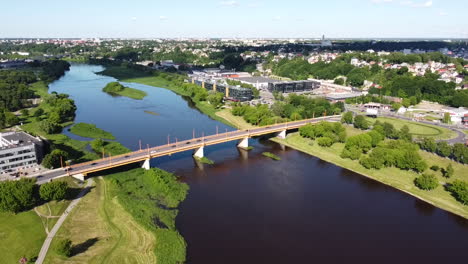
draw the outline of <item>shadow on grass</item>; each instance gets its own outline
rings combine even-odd
[[[90,238],[92,239],[88,239],[82,243],[78,244],[73,246],[71,250],[71,256],[75,256],[77,255],[85,252],[96,243],[100,240],[97,238]]]

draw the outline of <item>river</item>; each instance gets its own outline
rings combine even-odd
[[[190,185],[189,195],[182,204],[176,225],[188,244],[188,263],[365,263],[465,263],[468,258],[468,221],[425,203],[406,194],[347,170],[294,150],[263,139],[254,139],[250,142],[254,149],[249,152],[239,151],[233,142],[207,147],[204,154],[216,164],[200,167],[193,161],[190,151],[152,160],[152,165],[173,172]],[[164,144],[170,141],[187,139],[194,135],[209,134],[233,129],[202,114],[194,108],[191,101],[168,90],[134,83],[123,84],[144,91],[149,95],[140,101],[122,97],[112,97],[100,90],[115,78],[94,74],[104,68],[98,65],[74,64],[65,76],[50,85],[50,92],[68,93],[75,101],[78,108],[75,122],[95,123],[98,127],[114,134],[118,141],[133,150],[138,149],[140,139],[143,146]],[[282,161],[274,161],[261,155],[262,151],[270,151],[281,157]],[[144,110],[155,112],[159,115],[146,114]],[[64,131],[73,138],[81,139]]]

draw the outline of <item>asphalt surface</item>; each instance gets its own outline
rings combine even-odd
[[[61,169],[42,173],[37,178],[37,183],[42,184],[57,178],[69,175],[74,175],[99,171],[132,163],[143,161],[149,158],[153,158],[167,155],[179,152],[196,149],[202,147],[250,137],[257,136],[278,132],[285,130],[295,129],[310,123],[316,123],[322,121],[328,121],[335,122],[340,120],[341,116],[331,116],[285,123],[246,130],[240,130],[182,141],[133,152],[113,157],[107,157],[103,159],[73,165],[66,169]]]

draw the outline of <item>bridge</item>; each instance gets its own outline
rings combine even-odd
[[[97,160],[72,165],[49,173],[45,173],[38,178],[38,183],[42,183],[50,179],[65,176],[73,176],[82,179],[88,174],[134,163],[141,162],[143,168],[150,169],[150,160],[156,158],[190,150],[194,150],[194,157],[199,158],[204,157],[204,147],[237,140],[239,141],[238,147],[248,149],[248,139],[252,137],[270,134],[277,134],[277,136],[284,139],[288,130],[297,129],[308,124],[313,124],[324,121],[331,122],[339,122],[341,115],[335,115],[303,120],[283,123],[244,130],[239,130],[200,137],[178,142],[174,142],[158,146],[144,149],[120,155],[107,157]]]

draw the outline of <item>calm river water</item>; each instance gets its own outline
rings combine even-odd
[[[237,149],[234,142],[205,148],[205,155],[215,161],[215,165],[200,167],[195,164],[189,152],[152,160],[152,165],[175,173],[191,186],[189,195],[181,206],[177,222],[177,227],[188,243],[188,263],[437,263],[465,263],[468,259],[468,221],[427,204],[401,192],[319,159],[262,139],[250,140],[255,149],[247,153]],[[234,129],[211,119],[194,109],[189,99],[185,99],[169,90],[131,83],[124,84],[147,92],[149,96],[140,101],[122,97],[111,97],[100,90],[114,78],[94,74],[104,68],[99,66],[83,65],[73,65],[64,77],[50,85],[50,90],[70,94],[78,107],[76,121],[96,124],[100,128],[112,132],[121,143],[133,150],[138,149],[140,139],[143,145],[153,146],[171,141],[191,138],[194,132],[198,135],[215,133],[217,125],[220,132]],[[281,157],[282,161],[273,161],[261,155],[262,151],[270,151]],[[144,110],[159,113],[156,115],[146,114]]]

